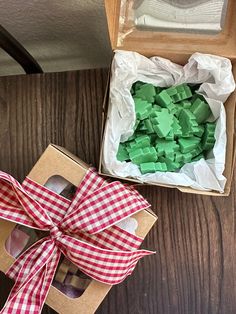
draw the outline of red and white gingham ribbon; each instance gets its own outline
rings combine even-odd
[[[62,253],[85,273],[92,278],[107,284],[118,284],[131,274],[139,259],[146,255],[152,254],[152,252],[137,249],[143,240],[119,228],[115,224],[138,211],[148,208],[149,204],[137,191],[118,182],[108,183],[90,168],[77,189],[74,199],[70,201],[40,185],[30,179],[26,178],[22,185],[12,177],[4,172],[0,172],[0,218],[22,224],[35,229],[49,231],[50,235],[33,244],[29,249],[21,254],[7,272],[8,276],[15,280],[15,284],[1,313],[8,314],[17,314],[40,313],[46,298]]]

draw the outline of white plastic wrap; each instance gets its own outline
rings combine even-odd
[[[224,106],[223,104],[231,93],[235,88],[235,83],[233,78],[230,60],[218,56],[198,53],[194,53],[185,66],[181,66],[161,57],[154,57],[149,59],[135,52],[123,51],[116,51],[113,61],[112,68],[112,74],[110,86],[110,100],[106,127],[104,136],[103,157],[103,164],[105,171],[116,176],[133,178],[145,183],[155,183],[190,187],[201,190],[215,190],[223,193],[226,179],[223,175],[225,166],[226,144],[226,118]],[[208,155],[208,159],[185,164],[178,172],[157,172],[153,174],[148,174],[142,175],[137,165],[130,162],[121,162],[117,160],[116,155],[120,141],[126,141],[133,133],[133,127],[135,123],[135,118],[134,102],[130,91],[132,84],[137,81],[141,81],[152,84],[156,86],[166,87],[183,83],[202,83],[198,91],[198,93],[203,95],[208,103],[213,113],[208,121],[216,121],[216,127],[215,134],[216,142],[212,151]]]

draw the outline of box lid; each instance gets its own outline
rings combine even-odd
[[[194,11],[193,6],[194,0],[190,1],[177,0],[173,1],[165,0],[159,0],[155,1],[151,0],[113,0],[115,1],[105,0],[105,5],[111,44],[113,49],[118,49],[135,51],[149,57],[154,55],[163,56],[169,58],[176,55],[180,56],[174,61],[185,62],[185,56],[197,52],[208,53],[220,55],[227,57],[233,60],[236,58],[236,36],[235,32],[236,28],[236,0],[199,1],[195,1],[197,4]],[[173,8],[172,19],[177,19],[176,13],[180,12],[179,16],[185,21],[191,20],[191,12],[196,15],[191,25],[184,28],[179,27],[181,24],[171,22],[165,23],[159,19],[158,23],[158,27],[153,28],[152,17],[150,12],[148,17],[144,14],[140,23],[148,24],[145,20],[150,22],[150,27],[139,25],[134,13],[137,7],[146,2],[149,10],[161,3],[167,6],[169,10],[173,3],[188,3],[189,7],[186,17],[184,17],[184,7],[179,5]],[[208,22],[196,23],[196,17],[203,21],[205,19],[205,15]],[[171,16],[171,11],[166,10],[166,17],[168,20]],[[163,25],[167,25],[168,30],[163,28]],[[207,5],[209,5],[209,11],[207,11]],[[161,13],[166,8],[162,9]]]

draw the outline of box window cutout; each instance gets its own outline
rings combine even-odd
[[[217,34],[221,32],[224,26],[228,0],[125,0],[121,1],[120,13],[119,34],[118,43],[121,44],[126,36],[131,36],[135,29],[142,31],[163,32],[161,31],[172,32],[185,32],[208,34]]]
[[[64,294],[71,298],[77,298],[81,296],[84,292],[90,283],[92,279],[78,269],[79,268],[69,261],[62,254],[52,285]],[[49,232],[32,229],[28,227],[21,225],[16,225],[11,234],[6,241],[5,246],[7,252],[12,256],[16,258],[24,251],[28,249],[31,245],[40,239],[49,235]],[[76,191],[76,187],[64,178],[58,175],[54,175],[48,179],[44,186],[53,191],[63,196],[68,199],[72,199]]]
[[[46,187],[50,190],[70,200],[72,200],[74,195],[76,191],[76,187],[67,180],[61,176],[57,175],[53,175],[55,176],[50,177],[44,185]]]

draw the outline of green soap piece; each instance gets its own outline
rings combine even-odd
[[[127,143],[126,146],[128,152],[132,151],[130,150],[135,150],[139,148],[149,147],[150,145],[150,137],[147,135],[138,135],[140,136],[136,136],[134,140]]]
[[[182,130],[178,120],[176,117],[173,117],[173,121],[172,128],[174,136],[177,137],[182,136]]]
[[[120,143],[119,146],[117,154],[117,159],[120,161],[124,161],[129,160],[129,156],[128,152],[126,148],[126,145],[122,143]]]
[[[132,136],[129,137],[126,142],[128,142],[132,141],[136,138],[140,136],[141,136],[145,135],[141,132],[135,131]]]
[[[174,159],[174,153],[179,150],[179,146],[174,140],[170,141],[161,138],[156,140],[156,146],[155,146],[157,153],[158,156],[163,156],[163,155],[171,159]]]
[[[174,162],[180,163],[180,164],[184,165],[186,163],[190,162],[192,158],[192,154],[189,152],[190,153],[186,153],[176,152],[174,156]]]
[[[147,147],[143,148],[139,148],[135,150],[130,151],[129,156],[131,160],[133,163],[138,165],[142,163],[151,162],[155,162],[157,159],[157,153],[154,147]]]
[[[151,84],[145,84],[141,86],[140,87],[135,93],[135,97],[140,98],[143,100],[145,100],[149,103],[153,103],[155,99],[156,92],[155,87]]]
[[[152,107],[151,103],[149,103],[146,101],[139,98],[134,98],[135,108],[136,115],[137,119],[142,120],[148,118],[149,114],[150,111]]]
[[[192,159],[192,161],[197,161],[203,158],[204,160],[204,155],[202,153]]]
[[[180,93],[177,94],[172,96],[172,101],[175,103],[179,102],[183,99],[182,98]]]
[[[181,163],[183,160],[183,154],[181,152],[177,151],[176,153],[175,151],[174,157],[174,161],[178,163]]]
[[[204,97],[200,97],[200,95],[199,95],[194,98],[193,103],[190,109],[192,113],[193,113],[196,118],[197,123],[199,123],[199,124],[204,122],[208,119],[211,114],[211,110],[208,104],[203,98]]]
[[[163,108],[162,107],[156,104],[153,105],[153,110],[159,111]]]
[[[203,125],[199,125],[198,127],[198,131],[193,133],[195,136],[202,137],[202,136],[204,132],[204,126]]]
[[[162,92],[157,95],[156,96],[156,104],[162,106],[160,107],[166,108],[170,111],[174,113],[175,111],[176,113],[176,109],[174,104],[173,103],[172,99],[168,93],[167,94],[167,90],[163,90]]]
[[[167,171],[167,167],[165,163],[157,162],[155,164],[155,169],[156,171],[165,172]]]
[[[173,113],[171,110],[171,114],[172,113],[178,118],[182,109],[182,108],[183,107],[179,106],[178,102],[177,104],[173,104],[175,105],[175,109]]]
[[[152,117],[156,117],[159,115],[157,113],[161,111],[163,108],[158,105],[153,105],[153,107],[150,112],[149,116],[150,118]]]
[[[186,84],[184,84],[184,87],[186,98],[191,98],[193,94],[192,93],[191,88]]]
[[[202,146],[203,150],[210,150],[214,147],[215,141],[215,136],[214,138],[216,123],[215,125],[215,121],[214,123],[207,123],[205,124],[205,128],[204,133],[202,137]]]
[[[185,163],[187,163],[191,162],[192,158],[192,154],[190,152],[182,154],[183,158],[183,160],[181,160]]]
[[[200,154],[200,152],[201,154],[203,150],[201,144],[197,145],[197,147],[193,150],[191,152],[192,158]]]
[[[142,148],[148,146],[150,146],[150,137],[147,135],[142,135],[135,138],[137,139],[134,140],[137,146],[138,145],[139,145],[138,149],[139,147]]]
[[[181,85],[177,86],[177,91],[180,92],[181,92],[182,100],[188,99],[188,98],[192,97],[192,92],[189,86],[185,83],[184,83]]]
[[[154,133],[154,130],[151,122],[150,119],[147,119],[143,120],[143,121],[147,131],[147,135],[148,134]]]
[[[191,90],[188,85],[184,83],[184,84],[179,85],[174,87],[173,86],[165,90],[168,95],[169,95],[172,100],[172,102],[176,103],[182,101],[191,97],[192,97],[192,93]]]
[[[198,126],[198,122],[197,124],[196,119],[192,112],[188,109],[182,109],[179,116],[179,123],[181,127],[182,131],[182,136],[185,137],[187,136],[188,137],[193,135],[194,133],[199,131]]]
[[[183,108],[185,109],[189,109],[192,105],[191,101],[187,100],[183,100],[177,104],[179,105]]]
[[[159,106],[166,108],[172,103],[172,99],[171,98],[167,92],[167,90],[165,90],[161,91],[158,95],[157,94],[155,98],[157,105],[161,105]]]
[[[139,90],[141,86],[145,84],[144,82],[138,81],[136,82],[132,85],[132,86],[134,90],[135,91]]]
[[[168,109],[163,108],[160,112],[156,112],[156,117],[152,118],[151,119],[151,120],[153,127],[154,130],[160,138],[167,136],[167,134],[171,131],[171,127],[173,123],[173,114],[170,114],[168,110]]]
[[[181,163],[173,161],[168,158],[164,157],[160,157],[159,160],[161,162],[166,164],[168,172],[169,171],[175,171],[181,167]]]
[[[180,147],[180,151],[183,153],[187,153],[190,152],[196,148],[200,142],[200,138],[196,137],[192,137],[188,138],[180,138],[178,141]]]
[[[142,174],[153,173],[157,171],[163,172],[167,171],[167,167],[165,163],[157,162],[156,163],[152,162],[147,162],[149,163],[144,163],[140,164],[140,169]]]
[[[165,138],[165,139],[170,141],[173,140],[174,140],[174,134],[173,129],[171,130],[170,131]]]
[[[141,163],[140,166],[140,170],[142,174],[153,173],[156,171],[155,166],[155,162],[148,162],[146,163]]]
[[[173,86],[171,87],[170,87],[165,90],[168,95],[172,97],[173,96],[177,94],[177,91],[175,87]]]

